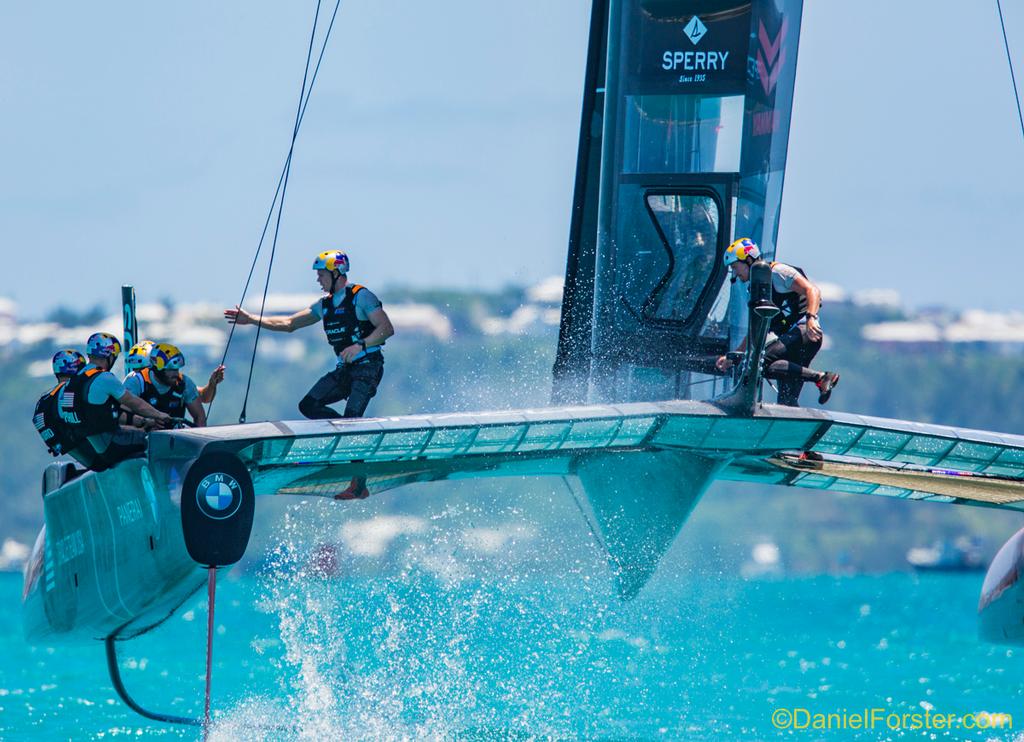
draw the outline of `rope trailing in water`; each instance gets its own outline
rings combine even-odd
[[[272,201],[267,214],[245,284],[237,305],[241,306],[244,302],[276,207],[278,211],[278,229],[280,222],[280,212],[279,197],[283,203],[282,192],[286,187],[287,179],[290,169],[296,140],[318,75],[340,6],[341,0],[337,0],[321,46],[313,73],[309,77],[309,64],[318,24],[320,4],[318,0],[304,73],[298,113],[293,129],[292,137],[286,159],[277,183]],[[244,422],[256,351],[255,343],[251,361],[244,402],[239,422]],[[225,364],[236,326],[232,323],[221,361],[221,365]],[[268,284],[273,261],[272,254],[267,279]],[[265,294],[260,316],[262,320],[265,299]],[[212,411],[213,401],[208,408],[208,416]],[[259,327],[257,327],[256,344],[259,338]],[[277,231],[274,240],[276,246]]]
[[[1024,138],[1024,114],[1022,111],[1020,97],[1015,77],[1011,54],[1007,36],[1001,4],[1000,0],[996,0],[1003,40],[1011,76],[1011,80],[1021,128],[1022,136]]]
[[[207,740],[209,733],[211,716],[210,712],[211,702],[212,664],[213,639],[214,635],[214,617],[216,582],[216,567],[210,566],[208,570],[208,610],[206,658],[205,696],[204,711],[203,740]]]

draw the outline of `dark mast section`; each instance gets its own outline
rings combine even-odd
[[[708,399],[729,390],[731,381],[714,373],[714,358],[739,344],[746,331],[748,296],[729,282],[720,256],[735,237],[750,236],[770,260],[775,254],[795,78],[802,0],[594,0],[592,13],[562,314],[552,396],[555,403],[634,401],[677,398]]]

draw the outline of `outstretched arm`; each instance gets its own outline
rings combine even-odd
[[[236,305],[233,309],[224,309],[224,316],[228,323],[239,325],[258,325],[268,330],[282,332],[290,332],[317,323],[319,320],[308,307],[294,314],[268,317],[260,317],[249,312]]]

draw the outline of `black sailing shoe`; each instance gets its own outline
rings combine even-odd
[[[824,372],[821,377],[815,384],[819,390],[819,404],[825,405],[829,399],[833,390],[837,385],[840,378],[839,374],[832,372]]]

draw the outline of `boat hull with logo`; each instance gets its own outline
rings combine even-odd
[[[88,472],[44,494],[44,525],[26,567],[23,603],[25,636],[31,643],[103,638],[116,633],[122,638],[131,638],[159,624],[201,587],[206,575],[185,549],[179,501],[175,495],[175,467],[151,466],[147,459],[134,459],[102,473]],[[66,471],[67,465],[50,465]]]
[[[329,421],[283,421],[153,433],[148,459],[128,460],[109,472],[84,474],[44,497],[46,525],[26,572],[25,631],[29,639],[131,637],[159,623],[203,584],[203,566],[231,564],[245,552],[257,496],[334,497],[355,476],[365,477],[374,495],[412,483],[495,476],[564,478],[575,492],[604,549],[621,597],[634,597],[654,571],[706,488],[719,479],[1016,510],[1024,510],[1024,437],[762,404],[749,417],[739,417],[707,402],[679,401]]]

